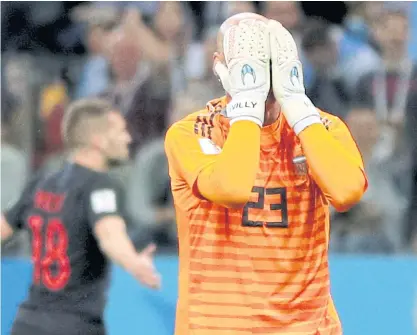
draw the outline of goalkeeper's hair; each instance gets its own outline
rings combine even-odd
[[[88,136],[93,131],[105,131],[105,127],[107,126],[107,120],[106,116],[111,112],[116,110],[111,103],[103,99],[81,99],[70,104],[64,115],[61,126],[61,131],[64,142],[68,149],[75,149],[87,145]]]

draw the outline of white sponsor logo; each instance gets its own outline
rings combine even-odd
[[[111,213],[116,212],[117,208],[116,197],[114,190],[110,189],[102,189],[93,192],[90,197],[92,209],[96,214],[103,213]]]
[[[205,138],[200,138],[199,141],[201,148],[204,154],[209,155],[215,155],[220,153],[221,152],[221,148],[215,144],[212,140]]]
[[[255,102],[247,101],[243,103],[241,102],[237,102],[239,103],[232,104],[232,110],[236,109],[237,108],[241,108],[239,109],[246,108],[256,108],[254,107],[258,104]]]

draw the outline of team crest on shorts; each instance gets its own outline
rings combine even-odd
[[[296,173],[298,175],[306,175],[308,172],[307,161],[305,156],[298,156],[292,159],[295,167]]]

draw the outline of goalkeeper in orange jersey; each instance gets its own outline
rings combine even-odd
[[[305,94],[302,66],[298,58],[295,42],[289,32],[279,23],[251,13],[232,16],[221,26],[218,41],[218,51],[214,57],[214,69],[227,93],[225,97],[209,102],[206,109],[190,115],[173,125],[167,133],[165,144],[177,218],[179,241],[179,296],[177,308],[176,335],[205,335],[286,334],[319,335],[342,334],[340,322],[330,295],[328,259],[329,225],[329,205],[343,212],[359,201],[367,186],[361,156],[347,128],[337,117],[317,110]]]

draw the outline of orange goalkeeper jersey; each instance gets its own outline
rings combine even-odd
[[[330,295],[328,260],[329,214],[328,203],[309,174],[298,138],[289,127],[282,116],[273,124],[261,129],[261,151],[260,164],[250,200],[243,209],[228,209],[201,198],[193,185],[202,169],[215,161],[221,151],[229,130],[229,122],[219,111],[224,108],[225,100],[221,99],[209,103],[208,109],[191,115],[173,125],[168,132],[165,144],[177,217],[179,244],[179,295],[176,320],[176,335],[202,335],[287,334],[319,335],[342,334],[341,326]],[[348,132],[347,128],[339,129],[342,124],[336,117],[323,112],[322,117],[330,124],[329,131]]]

